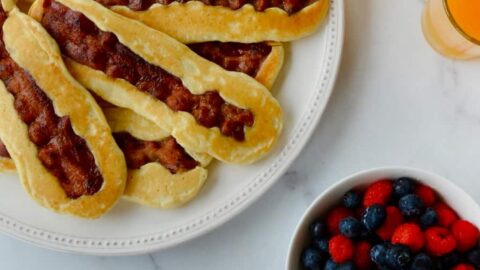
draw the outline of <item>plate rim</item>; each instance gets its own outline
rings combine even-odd
[[[79,237],[57,233],[25,224],[12,218],[7,215],[0,213],[0,232],[35,246],[57,251],[82,255],[111,256],[140,255],[173,247],[194,239],[206,234],[226,223],[245,210],[255,202],[276,183],[299,155],[312,136],[326,108],[335,84],[342,59],[345,30],[344,0],[328,0],[331,2],[327,27],[323,30],[327,32],[327,45],[325,49],[326,64],[320,70],[315,89],[315,97],[309,104],[310,112],[303,113],[292,137],[287,143],[273,163],[258,174],[239,196],[225,201],[222,206],[212,209],[188,224],[171,230],[161,235],[152,234],[125,238],[97,238]]]

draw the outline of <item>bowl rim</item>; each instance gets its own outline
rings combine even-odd
[[[289,266],[295,265],[293,261],[294,246],[302,228],[304,228],[306,221],[312,212],[318,207],[320,202],[329,194],[345,186],[356,187],[351,183],[358,180],[358,178],[365,177],[376,174],[395,174],[407,176],[411,174],[414,179],[419,178],[420,183],[427,183],[431,182],[440,183],[450,190],[454,194],[461,194],[463,198],[461,199],[467,201],[469,205],[473,205],[476,207],[471,211],[480,213],[480,204],[472,198],[468,193],[453,182],[442,176],[426,170],[413,167],[403,166],[383,166],[369,169],[365,169],[342,178],[338,181],[328,187],[318,195],[306,209],[297,223],[289,242],[286,259],[285,269],[290,270],[296,269]],[[378,178],[372,178],[371,183],[380,179]],[[476,220],[475,224],[480,227],[480,221]],[[437,191],[440,195],[444,194]],[[419,175],[423,177],[418,177]]]

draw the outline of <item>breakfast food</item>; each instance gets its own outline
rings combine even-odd
[[[227,70],[232,71],[242,72],[253,77],[258,81],[270,89],[273,85],[280,71],[283,64],[284,52],[283,46],[279,43],[270,43],[246,44],[232,43],[209,42],[188,45],[191,49],[204,58],[218,64]],[[0,139],[0,171],[11,171],[15,169],[14,165],[4,145]],[[109,103],[97,98],[97,101],[101,107],[114,107]]]
[[[229,72],[197,55],[187,47],[164,34],[135,21],[117,15],[94,1],[84,0],[36,1],[30,11],[31,15],[42,23],[59,44],[64,54],[69,57],[67,61],[70,71],[85,86],[107,101],[117,106],[127,108],[152,121],[174,137],[180,145],[196,152],[204,152],[222,161],[232,163],[250,163],[260,158],[270,150],[282,128],[281,111],[280,106],[265,87],[246,75],[236,72]]]
[[[174,139],[150,121],[129,110],[112,106],[103,102],[99,102],[105,106],[103,110],[114,135],[125,156],[129,170],[127,183],[123,197],[130,200],[150,207],[161,208],[168,208],[179,207],[192,200],[202,188],[206,180],[208,171],[204,169],[211,161],[211,157],[205,154],[197,153],[189,153],[176,143]],[[206,44],[195,48],[195,50],[203,50],[198,53],[208,59],[217,60],[223,67],[237,70],[237,67],[248,67],[241,70],[252,76],[256,76],[256,79],[263,78],[265,84],[272,85],[275,77],[267,74],[259,77],[260,71],[255,74],[246,71],[254,69],[261,63],[257,61],[250,62],[249,58],[240,56],[230,61],[221,59],[216,51],[220,50],[229,44]],[[4,145],[0,141],[0,170],[15,170],[14,165]],[[281,47],[273,48],[271,54],[277,54],[273,57],[282,57]],[[215,46],[215,50],[211,51],[206,49],[210,46]],[[231,62],[240,63],[232,66]],[[261,50],[266,47],[261,44]],[[245,53],[255,53],[250,50]],[[281,64],[282,60],[275,62]],[[273,69],[279,70],[280,66]]]
[[[203,168],[210,163],[211,159],[209,155],[198,153],[187,153],[190,151],[184,149],[167,133],[150,121],[127,109],[115,107],[101,100],[97,100],[101,105],[116,140],[124,154],[129,171],[124,197],[135,202],[152,207],[163,208],[178,207],[188,202],[196,196],[207,179],[207,170]],[[206,42],[204,43],[190,44],[189,47],[201,56],[219,65],[228,70],[242,72],[253,77],[268,87],[272,85],[283,63],[283,47],[277,43],[240,44],[232,43]],[[0,154],[1,158],[0,167],[4,170],[13,170],[14,166],[5,147],[0,142]]]
[[[0,54],[0,79],[6,86],[0,93],[5,119],[0,119],[0,170],[12,170],[16,167],[28,192],[40,203],[57,211],[84,217],[96,217],[106,212],[122,194],[125,198],[147,206],[165,208],[178,207],[190,201],[199,193],[207,178],[207,166],[213,158],[229,163],[249,164],[263,157],[277,140],[283,126],[281,108],[269,91],[283,63],[283,47],[277,41],[297,39],[313,31],[324,18],[329,4],[327,0],[236,3],[209,3],[197,1],[169,3],[157,1],[36,0],[30,8],[29,14],[34,20],[18,11],[13,0],[2,0],[3,7],[9,14],[2,17],[5,47]],[[182,12],[196,21],[200,16],[189,16],[198,7],[217,14],[210,17],[223,22],[208,30],[217,32],[213,36],[199,29],[208,25],[192,25],[184,29],[186,39],[177,36],[185,45],[160,31],[119,13],[124,9],[138,14],[151,12],[168,6],[175,17]],[[170,18],[171,28],[181,29],[186,21]],[[20,10],[26,10],[33,0],[18,0]],[[236,20],[242,33],[232,31],[231,18]],[[151,13],[150,20],[162,13]],[[6,125],[13,118],[13,125]]]
[[[41,25],[33,19],[21,13],[8,1],[1,1],[4,9],[0,10],[0,22],[2,26],[2,38],[0,42],[0,100],[2,111],[0,122],[0,136],[19,173],[21,181],[27,193],[41,205],[59,212],[90,218],[98,217],[110,209],[123,193],[126,180],[126,166],[122,153],[116,144],[103,114],[93,98],[83,87],[72,78],[64,64],[58,47]]]
[[[168,208],[179,207],[192,200],[202,188],[207,178],[207,172],[205,168],[211,161],[211,157],[205,154],[197,153],[189,153],[176,143],[174,139],[150,121],[127,109],[115,107],[101,102],[105,106],[103,110],[114,135],[125,156],[129,170],[127,183],[123,197],[130,200],[150,207],[161,208]],[[212,61],[219,60],[219,64],[228,68],[236,69],[236,67],[254,67],[261,63],[257,61],[251,62],[247,58],[240,56],[243,62],[235,66],[227,64],[231,62],[240,63],[237,59],[230,61],[212,57]],[[7,170],[15,170],[14,165],[4,145],[0,141],[0,169]],[[229,44],[221,44],[217,48],[217,44],[208,44],[194,49],[204,49],[204,51],[199,53],[208,59],[212,56],[218,56],[218,53],[214,53],[204,48],[214,45],[217,50]],[[265,74],[260,77],[256,74],[246,72],[250,75],[256,76],[256,79],[265,78],[264,83],[269,85],[273,84],[275,76]],[[277,58],[282,56],[281,46],[274,49]],[[280,66],[273,69],[279,70]],[[280,60],[275,62],[281,64]]]
[[[207,41],[231,41],[249,43],[268,40],[279,41],[291,41],[305,36],[313,32],[325,18],[329,7],[329,0],[312,0],[250,1],[211,1],[203,0],[199,1],[147,0],[130,1],[126,0],[95,0],[100,3],[123,15],[140,21],[171,36],[184,43],[191,43]]]
[[[189,48],[196,52],[199,55],[221,66],[227,70],[241,72],[249,75],[267,87],[271,88],[283,64],[284,52],[282,44],[278,42],[269,42],[247,43],[230,42],[206,41],[205,42],[188,44]],[[28,10],[34,0],[18,0],[17,5],[24,10]]]
[[[17,0],[16,3],[17,7],[23,12],[27,13],[29,8],[34,1],[35,0]],[[10,0],[13,1],[15,0]]]
[[[209,155],[198,153],[188,153],[167,133],[150,121],[129,110],[112,106],[104,102],[98,102],[104,106],[103,110],[117,142],[124,154],[129,170],[127,183],[124,194],[124,198],[152,207],[165,208],[178,207],[188,202],[196,196],[207,179],[207,170],[203,168],[210,163],[211,159]],[[267,86],[271,87],[283,62],[283,47],[279,44],[271,43],[243,44],[212,42],[190,44],[189,47],[201,56],[223,67],[228,70],[242,72],[253,77]],[[0,143],[0,167],[4,170],[14,170],[14,166],[4,145]]]
[[[128,168],[128,182],[124,193],[124,197],[131,200],[151,207],[170,208],[180,206],[188,202],[196,196],[203,186],[206,180],[208,172],[203,168],[210,163],[211,159],[208,155],[195,153],[188,153],[167,133],[158,128],[155,124],[127,109],[119,108],[106,108],[104,111],[118,145],[124,153]]]
[[[250,43],[246,44],[242,43],[228,42],[204,42],[189,44],[189,48],[204,58],[217,64],[227,70],[231,71],[242,72],[252,77],[269,89],[271,89],[283,64],[284,56],[283,46],[279,43],[272,42]]]
[[[168,208],[179,207],[192,200],[202,188],[207,178],[208,173],[205,167],[210,163],[212,158],[206,154],[192,152],[183,148],[167,133],[150,121],[127,109],[111,107],[103,109],[115,138],[123,151],[129,168],[127,185],[124,194],[124,198],[150,207],[161,208]],[[218,64],[228,70],[242,72],[256,78],[266,86],[271,88],[283,62],[283,49],[280,45],[263,43],[243,47],[233,43],[206,42],[189,46],[197,53],[203,57]],[[170,162],[170,166],[165,160],[173,158],[174,162]],[[235,50],[235,53],[229,53]]]
[[[422,184],[409,177],[402,177],[394,181],[387,179],[378,180],[364,189],[352,189],[344,195],[343,201],[329,211],[324,219],[315,220],[309,227],[311,239],[307,248],[303,250],[300,262],[302,269],[312,270],[317,269],[357,269],[361,270],[376,269],[410,269],[414,270],[441,269],[480,269],[480,233],[477,227],[469,221],[463,220],[447,205],[441,199],[432,188]]]
[[[109,107],[103,110],[115,139],[125,157],[128,169],[128,177],[123,197],[140,204],[156,208],[172,208],[181,206],[192,200],[202,188],[207,178],[208,172],[205,168],[212,160],[209,155],[198,153],[188,153],[170,136],[153,123],[129,110],[121,108]],[[5,146],[0,141],[0,169],[10,171],[16,169]]]
[[[11,159],[10,155],[7,150],[6,147],[0,139],[0,172],[7,172],[15,170],[15,166],[12,160]]]
[[[205,42],[188,44],[188,47],[202,57],[215,63],[227,70],[241,72],[251,76],[270,89],[272,86],[283,64],[284,56],[284,50],[282,44],[278,42],[269,42],[247,43],[230,42],[206,41]],[[34,0],[18,0],[17,4],[25,10],[28,10]]]
[[[197,153],[189,153],[176,143],[174,139],[150,121],[127,109],[106,105],[103,110],[112,131],[125,156],[129,170],[127,183],[123,197],[134,202],[154,208],[172,208],[181,206],[192,200],[202,188],[207,178],[208,173],[205,168],[211,161],[211,157],[205,154]],[[15,168],[8,152],[0,140],[0,170],[13,171]],[[178,163],[184,163],[178,167]]]

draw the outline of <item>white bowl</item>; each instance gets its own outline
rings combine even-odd
[[[336,184],[330,187],[317,197],[304,214],[297,226],[291,241],[287,256],[286,269],[291,270],[296,270],[300,269],[300,258],[302,250],[309,244],[309,235],[308,228],[311,222],[318,218],[324,217],[327,211],[340,202],[344,194],[352,188],[366,186],[371,183],[383,178],[394,179],[404,176],[411,177],[433,188],[442,198],[445,202],[449,205],[458,213],[460,217],[469,221],[480,227],[480,206],[464,191],[450,181],[440,176],[419,169],[400,167],[391,167],[387,168],[380,168],[363,171],[347,177],[341,180]]]

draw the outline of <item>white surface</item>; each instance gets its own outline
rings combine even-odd
[[[195,201],[179,209],[168,211],[148,208],[122,201],[111,211],[98,220],[84,220],[64,215],[58,215],[34,203],[23,191],[15,175],[6,176],[2,175],[2,187],[0,191],[0,231],[4,231],[26,241],[43,247],[82,254],[109,255],[127,255],[146,253],[173,246],[189,240],[212,230],[238,214],[268,190],[285,172],[307,142],[326,106],[334,85],[339,66],[343,39],[343,1],[332,2],[327,21],[319,32],[288,47],[287,52],[288,57],[282,74],[290,74],[280,81],[273,91],[282,107],[284,115],[284,131],[267,157],[250,166],[237,166],[218,164],[209,167],[209,178],[206,185]],[[11,204],[24,206],[21,208],[12,208]]]
[[[414,168],[402,167],[387,167],[385,168],[376,168],[360,172],[340,180],[318,196],[305,212],[295,229],[289,248],[287,255],[287,262],[286,266],[288,270],[296,270],[300,268],[300,260],[301,252],[310,245],[310,238],[309,227],[312,222],[320,217],[324,217],[332,208],[336,206],[346,192],[352,189],[359,188],[364,188],[369,185],[380,179],[396,179],[400,177],[407,176],[411,177],[432,188],[441,195],[443,201],[454,209],[456,209],[459,216],[473,223],[477,226],[480,226],[480,207],[476,201],[463,190],[447,179],[441,176],[422,170]]]
[[[283,269],[289,241],[295,226],[307,206],[327,187],[337,180],[362,169],[387,165],[400,165],[418,167],[434,172],[454,181],[475,199],[480,200],[480,76],[480,61],[456,62],[441,57],[428,47],[422,36],[420,26],[420,16],[423,1],[346,0],[346,45],[338,82],[325,115],[307,147],[285,176],[263,197],[247,210],[214,232],[188,243],[172,249],[150,255],[121,258],[100,258],[70,255],[40,249],[0,235],[0,269],[117,269],[173,269],[177,270],[202,269]]]

